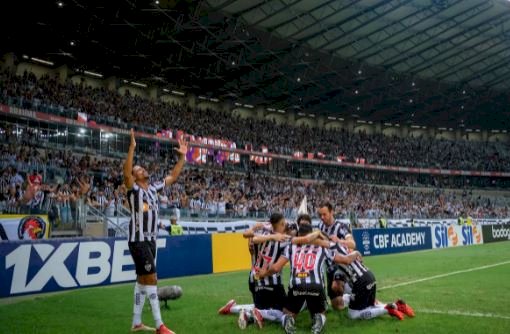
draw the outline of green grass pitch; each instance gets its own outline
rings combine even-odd
[[[325,333],[373,334],[380,333],[421,333],[428,334],[451,333],[477,333],[510,334],[510,241],[483,245],[371,257],[365,258],[365,262],[375,274],[378,282],[378,299],[383,302],[392,301],[398,297],[404,298],[416,310],[416,317],[399,321],[388,316],[366,321],[355,321],[348,319],[345,312],[328,311]],[[0,333],[32,334],[39,333],[130,333],[133,287],[132,283],[113,286],[83,289],[60,293],[0,300]],[[229,273],[161,280],[159,285],[176,284],[183,287],[183,298],[170,303],[170,310],[162,309],[162,316],[167,325],[178,334],[209,333],[240,333],[236,316],[217,316],[217,309],[233,297],[240,303],[250,303],[251,298],[247,285],[248,272]],[[261,330],[251,325],[243,332],[250,333],[283,333],[283,329],[276,324],[266,322],[266,326]],[[298,333],[309,333],[311,322],[307,312],[300,315],[297,320]],[[154,326],[147,301],[143,317],[147,325]],[[287,282],[288,271],[283,275]]]

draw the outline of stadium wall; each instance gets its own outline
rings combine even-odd
[[[66,290],[134,281],[136,277],[134,267],[126,239],[110,238],[90,239],[81,238],[73,239],[26,241],[0,243],[0,298],[22,295]],[[166,237],[157,239],[157,261],[159,278],[165,278],[212,273],[211,235],[197,235],[195,236]]]
[[[136,277],[126,238],[79,238],[74,239],[19,241],[0,242],[0,298],[81,288],[107,285],[134,281]],[[510,224],[488,219],[481,224],[459,226],[451,221],[439,221],[429,226],[376,229],[354,229],[353,234],[360,252],[365,256],[395,253],[438,248],[464,246],[497,241],[510,240]],[[251,261],[246,241],[240,233],[215,233],[157,238],[157,255],[158,275],[160,279],[185,276],[243,270],[249,270]]]

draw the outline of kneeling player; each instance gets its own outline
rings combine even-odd
[[[284,252],[277,262],[267,269],[264,269],[259,272],[259,278],[267,277],[281,271],[284,265],[290,261],[291,272],[287,302],[285,309],[285,315],[282,319],[282,324],[287,334],[291,334],[295,333],[295,317],[301,310],[305,302],[313,319],[312,333],[315,334],[321,333],[326,321],[325,313],[326,309],[326,297],[324,291],[324,283],[323,270],[326,258],[336,263],[349,264],[360,256],[359,252],[354,252],[348,255],[333,255],[329,248],[314,244],[297,245],[293,243],[285,248]],[[299,228],[299,236],[313,235],[315,239],[321,236],[319,231],[312,233],[312,227],[308,224],[302,224]],[[328,246],[330,242],[324,241]]]

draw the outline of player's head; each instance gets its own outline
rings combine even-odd
[[[297,235],[298,231],[298,227],[297,223],[291,222],[286,222],[286,228],[285,233],[293,237]]]
[[[135,179],[135,181],[146,181],[149,179],[149,175],[146,169],[138,165],[135,165],[132,170],[132,173]]]
[[[312,223],[312,219],[311,219],[310,215],[306,214],[302,214],[298,216],[297,221],[298,226],[300,226],[302,224],[310,224]]]
[[[177,224],[177,217],[175,216],[171,216],[170,219],[170,223],[173,225]]]
[[[312,225],[310,224],[305,224],[307,223],[299,225],[299,229],[298,234],[300,236],[305,236],[312,232]]]
[[[274,232],[280,233],[284,233],[286,228],[286,224],[284,216],[280,213],[273,213],[270,217],[270,222],[272,226]]]
[[[321,204],[318,211],[319,216],[323,223],[327,225],[333,224],[334,220],[333,213],[333,207],[331,203],[327,202],[322,204]]]

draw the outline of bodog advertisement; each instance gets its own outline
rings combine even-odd
[[[510,223],[504,224],[486,225],[482,226],[483,239],[485,243],[489,242],[506,241],[510,241]]]

